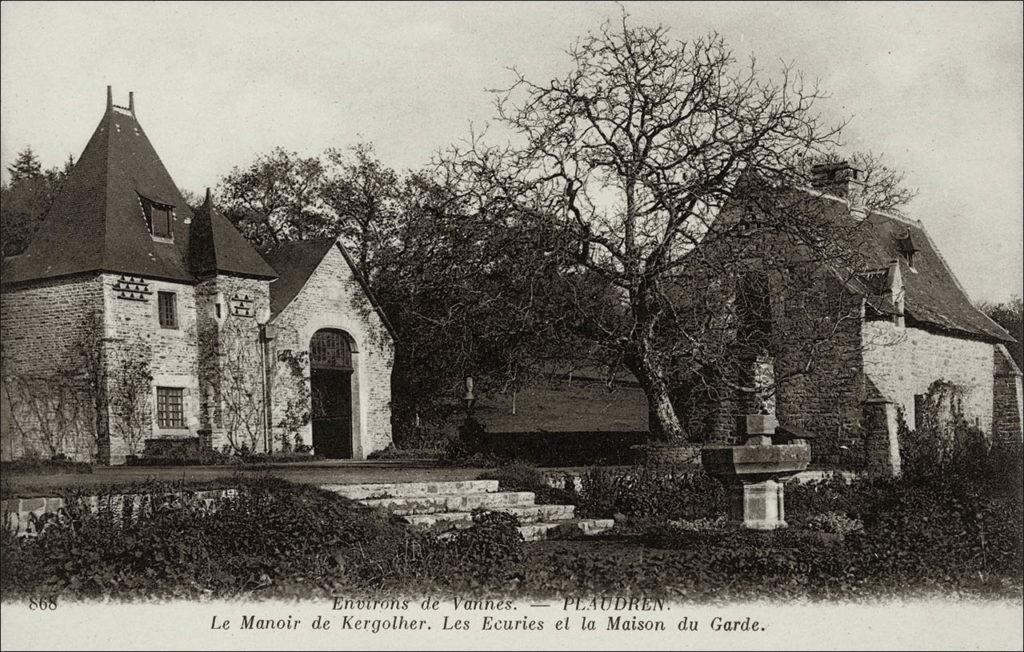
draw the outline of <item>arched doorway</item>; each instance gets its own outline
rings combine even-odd
[[[343,331],[332,329],[321,329],[314,334],[310,343],[312,444],[315,453],[327,458],[348,459],[353,458],[353,395],[352,391],[353,351],[351,340]]]

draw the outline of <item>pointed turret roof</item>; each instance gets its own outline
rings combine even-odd
[[[111,91],[108,86],[106,111],[29,246],[22,254],[5,261],[3,283],[15,283],[95,271],[118,272],[182,282],[195,281],[190,260],[190,225],[194,216],[136,118],[133,95],[127,108],[113,104]],[[221,259],[233,261],[228,271],[259,277],[274,277],[273,272],[222,216],[210,219],[215,266],[219,266]],[[156,238],[151,235],[144,208],[147,204],[171,208],[171,238]]]
[[[225,216],[214,208],[210,189],[207,187],[204,203],[198,210],[194,211],[190,228],[189,254],[190,270],[197,278],[219,273],[272,278],[278,275],[244,238]]]

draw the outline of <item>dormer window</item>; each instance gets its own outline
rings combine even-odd
[[[173,240],[173,234],[172,223],[174,212],[173,206],[156,202],[143,198],[141,201],[149,230],[154,239]]]
[[[909,228],[905,236],[897,239],[897,249],[899,253],[903,258],[912,270],[914,267],[914,257],[918,250],[912,238]]]

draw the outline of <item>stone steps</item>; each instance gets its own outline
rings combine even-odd
[[[574,505],[536,505],[534,492],[499,491],[499,481],[490,480],[450,481],[345,485],[331,484],[320,487],[372,507],[383,509],[394,515],[401,516],[412,525],[436,529],[445,532],[472,526],[472,512],[479,509],[509,513],[518,517],[520,523],[519,530],[526,541],[535,541],[551,538],[576,537],[596,534],[614,527],[614,521],[609,519],[576,519]]]
[[[573,520],[538,523],[522,525],[518,528],[526,541],[537,541],[552,538],[573,538],[598,534],[614,527],[614,519],[575,519]]]
[[[507,507],[496,510],[515,515],[519,518],[520,523],[533,523],[547,521],[560,521],[569,520],[574,517],[575,505],[532,505],[524,507]],[[430,527],[442,525],[459,526],[472,524],[472,512],[444,512],[442,513],[420,514],[405,515],[405,519],[411,524]]]
[[[473,480],[471,481],[441,481],[393,483],[359,484],[344,485],[340,484],[333,484],[321,485],[321,489],[328,490],[353,500],[377,499],[399,497],[410,497],[446,494],[473,493],[490,493],[497,492],[499,488],[498,480]]]
[[[362,504],[374,507],[381,507],[396,515],[431,514],[447,512],[460,512],[481,509],[495,510],[510,507],[522,507],[534,505],[535,496],[534,492],[485,492],[483,493],[439,494],[428,496],[397,497],[359,500]]]

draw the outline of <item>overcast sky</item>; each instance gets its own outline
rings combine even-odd
[[[115,103],[126,104],[129,89],[135,92],[137,116],[178,185],[199,192],[235,167],[278,145],[308,155],[369,140],[386,163],[399,169],[422,167],[436,149],[467,135],[470,124],[483,125],[493,114],[487,90],[509,82],[509,65],[544,81],[566,67],[565,47],[575,38],[620,13],[614,3],[431,3],[427,4],[227,3],[2,3],[0,156],[5,167],[29,143],[48,167],[80,153],[104,110],[106,84],[114,87]],[[920,190],[908,212],[922,221],[974,299],[1001,300],[1022,292],[1022,240],[1024,169],[1022,126],[1022,9],[1020,4],[854,4],[816,3],[625,3],[635,21],[666,23],[675,38],[687,39],[716,29],[740,56],[755,54],[766,69],[791,60],[833,95],[821,108],[830,118],[852,118],[845,137],[851,149],[873,150],[907,171],[908,184]]]

